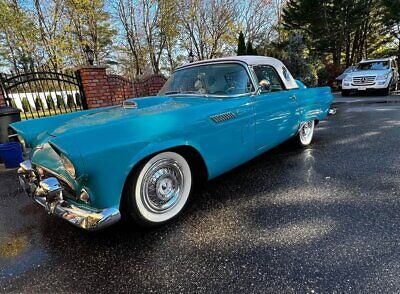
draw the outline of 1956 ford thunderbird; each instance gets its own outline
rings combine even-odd
[[[195,182],[213,178],[236,167],[279,144],[291,138],[301,146],[311,144],[315,125],[327,116],[332,100],[330,87],[308,89],[300,82],[294,79],[281,61],[267,57],[243,56],[196,62],[179,67],[168,80],[157,96],[131,99],[118,106],[97,109],[15,123],[11,126],[17,134],[21,143],[30,149],[30,161],[24,161],[18,171],[21,185],[26,193],[45,208],[50,214],[54,214],[81,228],[92,230],[100,229],[115,223],[123,216],[131,219],[140,225],[149,227],[163,224],[175,218],[185,207]]]

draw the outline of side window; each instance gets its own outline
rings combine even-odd
[[[264,89],[260,92],[264,93],[280,91],[284,90],[283,84],[280,77],[279,76],[276,71],[272,66],[266,65],[258,65],[253,67],[256,76],[259,83],[264,80],[266,85],[270,84],[268,85],[270,86],[264,86]]]

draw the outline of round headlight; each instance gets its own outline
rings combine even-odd
[[[65,169],[71,176],[71,177],[75,178],[76,176],[75,168],[74,167],[72,163],[65,155],[61,154],[60,157]]]

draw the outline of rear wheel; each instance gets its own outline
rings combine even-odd
[[[189,165],[185,158],[179,154],[174,152],[163,152],[154,156],[137,168],[132,174],[128,181],[124,197],[124,209],[133,220],[142,227],[153,227],[161,225],[170,221],[177,217],[183,210],[187,202],[191,192],[192,184],[192,173]]]
[[[299,129],[298,134],[296,139],[299,145],[302,146],[306,146],[310,145],[313,138],[314,131],[315,125],[315,121],[313,120],[310,121],[302,123]]]

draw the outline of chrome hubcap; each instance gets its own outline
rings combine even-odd
[[[154,163],[145,174],[141,189],[142,200],[146,208],[151,211],[157,213],[164,213],[174,207],[180,200],[183,188],[184,178],[182,170],[177,161],[170,159],[163,159]]]
[[[312,134],[313,128],[313,124],[311,121],[309,122],[304,123],[301,129],[301,140],[304,142],[308,140]]]

